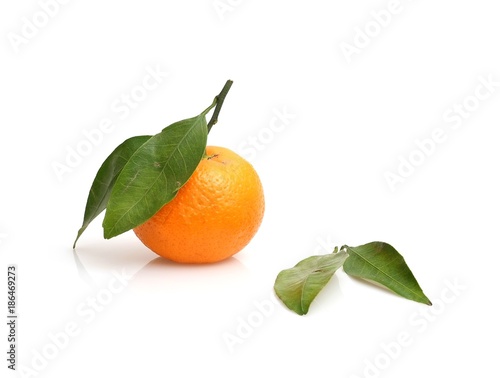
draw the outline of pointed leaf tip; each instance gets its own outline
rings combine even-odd
[[[348,275],[375,282],[385,287],[404,298],[428,305],[432,305],[431,301],[427,298],[404,259],[395,248],[388,244],[383,242],[373,242],[357,247],[346,247],[349,256],[345,262],[343,268]]]
[[[100,213],[106,209],[110,195],[117,178],[125,165],[138,148],[146,142],[152,136],[136,136],[126,140],[121,144],[108,156],[99,169],[89,191],[84,215],[84,219],[81,227],[78,231],[76,238],[73,245],[74,250],[79,239],[89,225]]]

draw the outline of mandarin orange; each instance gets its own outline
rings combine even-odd
[[[263,189],[259,178],[252,165],[239,155],[226,148],[209,146],[204,157],[191,177],[179,191],[175,198],[163,207],[150,219],[134,229],[136,235],[151,250],[161,256],[174,261],[184,263],[211,263],[226,259],[240,251],[249,243],[259,228],[263,218],[265,205]]]

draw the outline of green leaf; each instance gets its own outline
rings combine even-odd
[[[210,108],[198,116],[177,122],[167,127],[144,143],[131,157],[118,177],[111,193],[103,224],[104,230],[104,237],[108,239],[125,232],[143,223],[153,216],[163,206],[174,198],[178,191],[188,180],[200,162],[205,152],[207,140],[207,126],[205,115]]]
[[[118,176],[127,162],[140,146],[144,144],[152,136],[136,136],[126,140],[115,149],[108,157],[101,166],[92,184],[88,197],[84,214],[84,218],[82,226],[79,230],[73,245],[74,249],[78,240],[82,234],[93,220],[106,208],[113,187]]]
[[[291,269],[284,270],[279,273],[275,282],[274,289],[277,295],[288,308],[300,315],[307,314],[311,303],[322,289],[330,280],[337,269],[342,266],[348,256],[347,252],[341,252],[317,256],[312,256],[301,261]]]
[[[382,242],[373,242],[357,247],[343,247],[348,252],[349,256],[344,264],[343,268],[346,273],[350,275],[377,283],[391,290],[397,294],[405,298],[429,305],[433,305],[425,295],[403,257],[389,244]]]

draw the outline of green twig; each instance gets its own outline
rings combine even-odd
[[[209,133],[213,125],[215,125],[218,121],[218,116],[220,112],[222,106],[224,102],[225,98],[231,87],[233,83],[232,79],[227,81],[219,95],[215,98],[214,102],[216,102],[216,106],[212,116],[210,120],[207,125],[208,133]]]

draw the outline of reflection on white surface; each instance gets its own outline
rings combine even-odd
[[[170,261],[161,257],[157,257],[149,262],[135,274],[132,280],[135,288],[143,290],[160,290],[165,287],[172,286],[178,290],[182,288],[189,290],[193,289],[202,291],[213,289],[218,287],[222,288],[230,282],[233,287],[247,279],[249,275],[247,268],[237,258],[233,257],[217,263],[211,264],[181,264]]]
[[[136,288],[143,288],[147,290],[155,290],[170,284],[185,288],[194,287],[201,290],[208,287],[217,286],[224,286],[228,281],[233,286],[247,278],[249,273],[245,265],[236,257],[232,257],[217,263],[207,264],[180,264],[158,256],[144,247],[133,235],[125,235],[122,240],[117,240],[112,243],[105,241],[85,246],[73,252],[74,262],[80,278],[90,286],[95,286],[100,277],[108,277],[111,271],[126,269],[127,273],[133,276],[131,280]]]

